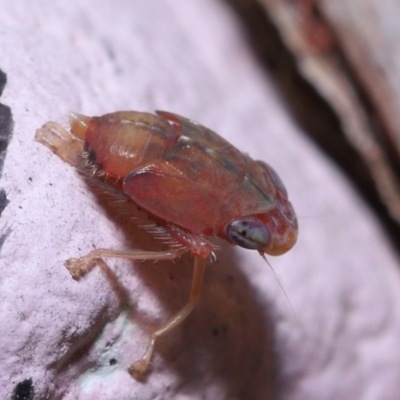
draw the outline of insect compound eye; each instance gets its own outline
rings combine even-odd
[[[264,162],[262,162],[267,169],[270,175],[272,181],[276,188],[283,193],[286,198],[288,198],[288,193],[286,188],[281,179],[275,170],[268,164]]]
[[[235,243],[240,246],[244,248],[251,249],[260,249],[266,246],[270,240],[271,235],[268,229],[263,222],[253,217],[245,218],[234,220],[229,224],[226,231],[230,239]]]

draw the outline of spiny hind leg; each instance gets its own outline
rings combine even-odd
[[[128,368],[130,373],[135,379],[141,379],[147,370],[151,360],[157,338],[165,334],[183,322],[188,315],[193,311],[200,298],[206,263],[206,259],[200,258],[196,256],[194,262],[192,281],[189,299],[185,306],[177,313],[165,324],[160,328],[154,331],[151,335],[149,343],[142,357]]]

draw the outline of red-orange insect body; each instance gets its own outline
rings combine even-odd
[[[213,249],[205,240],[200,244],[193,243],[193,236],[190,241],[183,238],[170,227],[178,227],[195,236],[216,236],[243,247],[274,255],[282,254],[293,246],[297,238],[297,221],[285,188],[275,171],[265,163],[251,159],[214,132],[203,126],[188,119],[166,112],[157,112],[158,115],[138,112],[118,112],[91,118],[75,114],[71,118],[72,133],[83,140],[88,160],[124,191],[139,206],[160,220],[164,221],[170,235],[188,247],[195,254],[201,257],[207,257]]]
[[[274,170],[266,163],[252,160],[214,132],[199,124],[174,114],[163,112],[152,114],[131,111],[114,113],[92,118],[77,114],[70,114],[71,133],[54,122],[49,122],[37,131],[36,139],[48,147],[61,158],[79,169],[91,183],[120,200],[122,195],[123,203],[131,200],[147,213],[145,229],[169,245],[169,249],[162,251],[95,249],[85,256],[67,260],[66,266],[76,280],[85,274],[104,257],[128,258],[135,260],[164,260],[176,258],[189,249],[194,255],[193,276],[189,299],[185,306],[160,328],[152,332],[149,343],[143,356],[129,367],[129,372],[135,377],[141,377],[149,365],[157,339],[181,323],[191,312],[199,300],[207,259],[215,247],[205,237],[216,236],[241,247],[258,250],[261,255],[265,253],[276,255],[284,253],[293,246],[297,238],[297,221],[285,187]]]

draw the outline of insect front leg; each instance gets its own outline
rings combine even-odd
[[[129,367],[129,371],[132,376],[137,379],[140,379],[146,371],[149,365],[153,353],[157,338],[165,334],[183,322],[186,318],[194,309],[200,298],[206,264],[207,260],[206,259],[195,256],[194,263],[192,281],[189,299],[185,306],[177,313],[165,324],[161,327],[153,332],[151,335],[149,343],[143,356]]]

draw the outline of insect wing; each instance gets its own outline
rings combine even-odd
[[[151,213],[167,221],[171,222],[188,230],[194,233],[201,233],[212,234],[215,226],[215,222],[219,220],[219,213],[221,200],[218,192],[213,186],[191,180],[172,163],[167,163],[161,160],[131,174],[125,179],[123,186],[123,190],[140,206]]]
[[[210,235],[215,234],[230,220],[242,216],[266,212],[274,206],[273,196],[270,195],[274,189],[270,179],[265,180],[259,172],[259,164],[240,152],[217,134],[201,125],[173,114],[159,112],[160,115],[177,124],[180,134],[179,140],[159,160],[133,172],[125,178],[123,189],[136,203],[152,214],[195,233]]]

